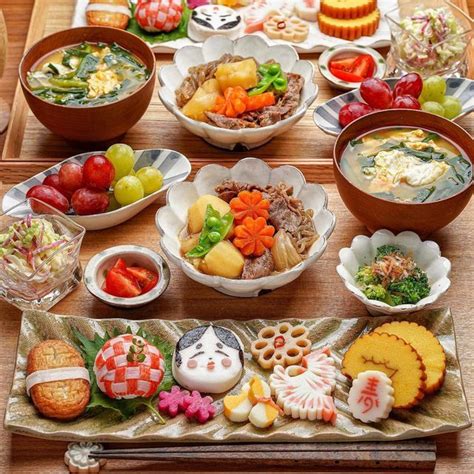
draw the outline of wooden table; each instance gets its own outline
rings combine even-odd
[[[83,286],[57,305],[53,311],[62,314],[74,314],[92,317],[120,317],[134,319],[146,317],[172,318],[190,316],[209,320],[225,317],[239,319],[264,317],[269,318],[334,316],[342,317],[367,315],[364,306],[347,294],[335,270],[339,248],[349,245],[353,236],[367,231],[353,218],[342,203],[332,180],[330,161],[333,139],[325,136],[312,125],[311,113],[305,119],[286,135],[255,151],[252,155],[274,162],[291,162],[295,160],[302,164],[307,178],[323,182],[329,194],[329,206],[337,216],[336,230],[330,239],[327,251],[316,265],[295,282],[272,293],[254,300],[232,299],[190,280],[172,266],[172,280],[167,292],[156,302],[141,310],[125,311],[106,306],[94,299]],[[474,409],[474,345],[472,341],[474,326],[472,315],[472,289],[474,285],[474,250],[471,242],[474,223],[474,205],[472,201],[462,215],[447,228],[434,234],[432,238],[440,244],[443,254],[451,259],[453,265],[452,288],[439,302],[440,306],[451,306],[456,324],[460,359],[469,406]],[[0,428],[0,472],[65,472],[62,459],[67,443],[43,441],[11,434]],[[159,237],[154,227],[154,215],[158,207],[163,204],[163,198],[133,219],[119,227],[104,231],[87,233],[80,256],[83,264],[98,251],[113,245],[129,243],[141,244],[159,250]],[[211,147],[184,131],[160,105],[150,111],[160,122],[159,126],[145,119],[145,126],[156,126],[156,138],[150,145],[175,147],[187,155],[193,163],[194,169],[212,158],[230,164],[245,154],[229,154]],[[2,0],[0,5],[4,11],[9,32],[10,47],[6,73],[0,84],[0,95],[11,103],[16,83],[16,71],[23,49],[33,0]],[[10,387],[21,314],[12,307],[0,302],[0,333],[3,337],[0,355],[0,405],[2,413]],[[474,471],[474,431],[471,429],[458,434],[438,436],[438,472],[454,471],[458,473]],[[126,472],[158,471],[158,465],[109,461],[108,470]],[[11,184],[27,174],[33,157],[27,154],[23,171],[10,172],[3,169],[3,182],[0,186],[0,195],[4,194]],[[318,103],[334,94],[318,75],[317,81],[321,87]],[[166,465],[170,472],[197,471],[196,465]],[[54,159],[66,157],[64,144],[59,142]],[[135,147],[148,145],[140,142],[140,135],[137,131],[131,143]],[[471,117],[462,122],[472,133],[474,124]],[[474,0],[469,0],[470,13],[474,14]],[[159,57],[160,62],[169,61],[169,57]],[[32,148],[26,143],[28,153],[32,153]],[[0,139],[3,146],[4,134]],[[255,471],[262,470],[256,465]]]

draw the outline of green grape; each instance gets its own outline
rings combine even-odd
[[[125,176],[120,179],[116,184],[114,190],[114,194],[115,198],[120,205],[123,206],[136,202],[144,197],[144,191],[143,186],[141,182],[137,177],[133,176]]]
[[[110,212],[118,209],[121,207],[120,205],[115,198],[114,194],[112,193],[108,193],[109,199],[109,205],[106,211],[106,212]]]
[[[461,113],[462,109],[462,105],[459,99],[455,97],[450,96],[446,96],[441,103],[445,111],[444,117],[451,120],[456,117]]]
[[[162,187],[163,183],[163,176],[161,172],[157,169],[151,166],[147,166],[140,169],[136,172],[136,176],[141,182],[144,188],[145,194],[150,194],[157,191]]]
[[[445,112],[444,108],[440,103],[432,101],[427,101],[422,104],[422,110],[444,117]]]
[[[113,165],[115,169],[115,181],[117,181],[121,178],[129,174],[133,168],[134,162],[135,161],[133,149],[129,146],[125,144],[118,143],[110,146],[107,150],[105,155],[107,158]]]
[[[443,99],[446,92],[446,81],[442,77],[438,76],[432,76],[424,80],[421,96],[425,102],[430,101],[441,102]]]

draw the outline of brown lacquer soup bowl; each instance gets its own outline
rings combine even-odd
[[[459,149],[464,152],[464,156],[472,165],[474,157],[474,143],[469,133],[457,124],[441,117],[423,111],[398,109],[380,111],[362,117],[348,125],[337,138],[333,152],[333,165],[336,183],[341,197],[349,211],[372,232],[379,229],[388,229],[396,233],[406,230],[413,231],[424,237],[452,222],[468,204],[473,192],[472,172],[469,179],[452,195],[444,199],[428,202],[417,202],[393,201],[378,197],[357,187],[343,172],[341,166],[341,161],[344,151],[352,140],[357,140],[362,136],[374,131],[386,128],[414,128],[436,133],[450,141]]]
[[[19,78],[24,95],[31,110],[38,120],[46,127],[54,133],[70,140],[84,142],[102,142],[116,138],[125,133],[140,119],[145,112],[151,100],[155,82],[155,57],[149,46],[137,36],[116,28],[104,27],[79,27],[55,33],[42,39],[32,46],[25,54],[19,66]],[[115,43],[129,52],[136,58],[145,65],[148,73],[147,78],[134,90],[110,102],[99,105],[64,105],[53,103],[34,94],[28,82],[27,77],[28,72],[32,70],[51,53],[78,45],[83,42],[98,44],[104,43],[108,45]]]

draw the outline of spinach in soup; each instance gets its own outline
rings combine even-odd
[[[387,128],[372,132],[350,142],[343,153],[340,163],[343,174],[359,189],[386,200],[409,202],[431,202],[441,200],[455,194],[471,183],[472,177],[472,165],[463,152],[445,138],[435,133],[420,129],[400,128]]]
[[[27,80],[30,88],[35,95],[43,99],[56,104],[72,106],[89,106],[100,105],[118,100],[132,93],[144,83],[149,76],[149,72],[144,64],[130,52],[115,43],[109,44],[84,42],[63,50],[55,51],[39,61],[32,71],[27,72]]]

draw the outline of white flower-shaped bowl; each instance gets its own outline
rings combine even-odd
[[[188,131],[202,138],[211,144],[226,149],[233,149],[238,145],[250,149],[263,145],[274,137],[287,131],[302,118],[317,96],[319,88],[313,82],[314,68],[310,61],[301,60],[293,47],[281,44],[270,46],[260,37],[251,35],[233,41],[223,36],[215,35],[206,40],[201,47],[193,46],[187,46],[180,49],[174,54],[174,64],[162,66],[159,70],[158,75],[160,84],[159,95],[161,100],[164,105]],[[273,125],[259,128],[234,130],[223,129],[213,125],[188,118],[181,111],[176,103],[175,93],[188,73],[189,68],[218,59],[226,53],[255,58],[260,64],[272,59],[279,63],[284,71],[296,73],[304,77],[305,83],[301,93],[300,104],[295,113],[291,116]]]
[[[327,207],[327,194],[320,184],[307,183],[301,171],[292,166],[283,166],[272,169],[263,161],[256,158],[246,158],[241,160],[231,169],[215,164],[204,166],[196,175],[194,182],[185,182],[177,184],[167,191],[167,205],[157,212],[156,223],[161,236],[161,247],[166,256],[190,278],[225,294],[238,297],[256,297],[263,291],[273,290],[292,282],[306,269],[320,258],[327,246],[327,241],[335,226],[335,216]],[[310,249],[308,257],[302,262],[289,270],[266,277],[253,280],[245,280],[231,279],[203,274],[197,270],[180,255],[179,235],[187,223],[188,208],[203,194],[216,194],[214,188],[226,179],[265,186],[282,182],[293,186],[295,196],[302,200],[305,208],[314,209],[314,222],[319,238]]]
[[[432,304],[442,296],[448,289],[451,283],[449,277],[451,266],[450,261],[442,256],[438,244],[432,241],[422,241],[416,233],[409,231],[405,231],[395,235],[390,231],[383,229],[376,232],[370,237],[359,235],[353,239],[350,248],[342,248],[339,253],[340,263],[337,267],[337,272],[342,279],[347,289],[358,299],[365,304],[369,313],[374,316],[381,315],[388,315],[400,313],[408,313],[420,310]],[[388,244],[396,245],[404,252],[412,256],[417,265],[427,274],[431,290],[429,295],[415,304],[392,306],[380,301],[368,299],[356,283],[355,276],[360,266],[369,265],[375,257],[377,248]]]

